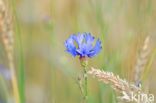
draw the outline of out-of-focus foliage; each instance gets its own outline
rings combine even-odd
[[[81,94],[77,85],[77,77],[82,71],[78,57],[75,59],[65,52],[65,48],[63,44],[68,37],[73,33],[84,32],[91,33],[97,38],[99,37],[102,42],[102,46],[103,48],[100,54],[96,57],[92,59],[88,59],[89,65],[88,69],[92,67],[103,69],[107,71],[114,72],[114,74],[119,74],[123,78],[125,78],[130,81],[131,80],[132,70],[135,64],[137,56],[141,47],[146,36],[150,34],[152,38],[152,42],[151,49],[155,48],[156,40],[156,24],[155,20],[156,16],[156,0],[16,0],[15,4],[17,12],[18,20],[20,24],[22,47],[23,52],[25,92],[25,97],[26,103],[81,103],[82,99]],[[88,99],[89,103],[115,103],[115,97],[116,95],[109,85],[105,85],[90,77],[88,87],[89,91],[89,95]],[[154,60],[147,81],[150,85],[150,92],[156,95],[156,88],[155,77],[156,69],[154,68],[156,65],[156,60]],[[0,44],[1,55],[1,63],[7,66],[7,62],[3,48]],[[15,34],[15,61],[18,72],[18,61],[17,38]],[[8,0],[8,5],[11,5],[11,0]],[[0,92],[0,95],[3,100],[2,92]],[[13,10],[11,6],[9,6],[9,10]],[[16,24],[13,25],[14,29],[16,29]],[[8,89],[10,84],[7,81]]]

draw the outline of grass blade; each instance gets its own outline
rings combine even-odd
[[[18,43],[17,42],[18,46],[18,50],[19,58],[18,57],[19,61],[19,87],[20,101],[21,103],[25,103],[24,96],[24,74],[23,59],[22,44],[21,40],[21,36],[20,25],[19,24],[17,15],[15,5],[14,0],[12,0],[12,5],[14,16],[15,16],[16,28],[17,41]]]

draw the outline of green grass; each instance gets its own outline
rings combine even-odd
[[[19,58],[18,59],[18,64],[19,70],[18,68],[19,72],[18,71],[19,75],[19,77],[18,75],[19,81],[19,91],[20,99],[20,103],[25,103],[24,88],[24,73],[23,58],[22,44],[21,37],[21,33],[20,26],[17,15],[14,0],[12,0],[12,5],[14,16],[16,27],[16,34],[17,38],[18,50],[19,57],[18,55]]]
[[[151,66],[156,55],[156,48],[155,48],[150,59],[148,64],[143,75],[142,83],[144,84],[145,80],[146,80],[148,75],[151,68]]]

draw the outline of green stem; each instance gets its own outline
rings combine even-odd
[[[84,100],[85,98],[85,103],[87,103],[88,90],[88,83],[87,70],[85,66],[84,68],[84,81],[85,79],[84,83],[84,87],[85,95]]]
[[[20,99],[20,103],[25,103],[24,96],[24,72],[23,61],[23,57],[22,44],[21,37],[20,24],[19,24],[17,15],[15,5],[14,0],[12,0],[13,13],[14,13],[16,25],[16,34],[18,38],[17,37],[18,42],[18,46],[19,60],[19,89]]]
[[[149,62],[146,69],[145,68],[145,72],[143,76],[142,83],[144,83],[144,82],[147,77],[149,73],[150,68],[152,64],[153,60],[156,55],[156,47],[153,52]]]

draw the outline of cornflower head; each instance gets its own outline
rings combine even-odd
[[[80,60],[86,60],[86,56],[87,57],[91,58],[96,56],[96,55],[100,53],[101,49],[102,49],[101,42],[99,39],[99,37],[96,41],[95,45],[93,47],[93,43],[95,38],[93,35],[92,37],[90,33],[86,34],[88,33],[78,33],[78,35],[74,34],[73,34],[66,40],[64,44],[66,48],[66,51],[74,57],[79,56],[80,58]]]

